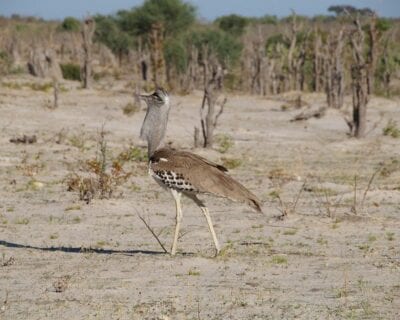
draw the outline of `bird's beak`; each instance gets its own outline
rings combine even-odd
[[[139,98],[145,101],[147,101],[150,96],[148,95],[139,95]]]

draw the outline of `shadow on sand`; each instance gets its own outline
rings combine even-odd
[[[57,252],[57,251],[61,252],[72,253],[86,253],[109,254],[116,254],[133,255],[137,254],[156,255],[164,255],[168,254],[163,251],[141,250],[117,250],[96,248],[74,247],[67,247],[63,246],[55,247],[40,247],[28,245],[21,244],[0,240],[0,246],[11,248],[31,249],[43,251]]]

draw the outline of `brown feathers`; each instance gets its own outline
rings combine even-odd
[[[176,151],[171,149],[163,148],[154,152],[150,159],[150,167],[153,172],[170,172],[172,176],[180,176],[189,185],[193,186],[197,193],[207,193],[223,197],[240,202],[245,203],[258,212],[262,212],[260,202],[257,197],[242,185],[227,174],[227,169],[224,167],[192,153],[183,151]]]

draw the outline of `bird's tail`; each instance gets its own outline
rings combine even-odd
[[[235,180],[224,172],[219,171],[219,174],[214,176],[216,179],[218,176],[218,188],[215,188],[213,194],[228,198],[234,201],[240,202],[244,203],[248,205],[256,211],[260,213],[263,213],[260,200],[250,191],[240,183]],[[213,188],[210,188],[207,190],[212,191]]]

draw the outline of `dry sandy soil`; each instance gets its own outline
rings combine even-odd
[[[147,176],[146,163],[133,159],[123,164],[125,171],[133,173],[126,182],[117,187],[111,199],[95,199],[88,204],[80,201],[77,192],[67,192],[66,177],[72,173],[82,174],[82,163],[97,156],[99,130],[105,124],[108,157],[110,161],[133,146],[145,147],[138,137],[145,108],[128,117],[121,110],[134,99],[123,83],[85,91],[72,82],[64,82],[58,110],[48,109],[53,92],[38,90],[38,80],[28,77],[2,79],[0,94],[0,319],[400,319],[400,139],[381,134],[389,119],[400,121],[399,99],[372,98],[369,109],[369,135],[363,140],[349,139],[347,126],[338,112],[330,111],[322,118],[290,123],[291,118],[302,111],[283,107],[296,93],[271,98],[230,95],[217,132],[226,141],[212,150],[192,150],[215,161],[236,166],[230,173],[261,198],[265,215],[255,213],[245,206],[222,199],[206,197],[223,250],[218,257],[214,257],[213,244],[204,218],[195,204],[185,198],[183,228],[177,256],[173,257],[165,253],[138,216],[142,215],[169,250],[176,216],[173,198]],[[193,144],[193,128],[199,121],[200,92],[189,96],[174,96],[167,137],[174,147],[190,150]],[[9,140],[24,135],[37,135],[37,143],[16,145]],[[324,105],[324,96],[315,94],[302,96],[312,106]],[[279,219],[283,211],[288,215]]]

